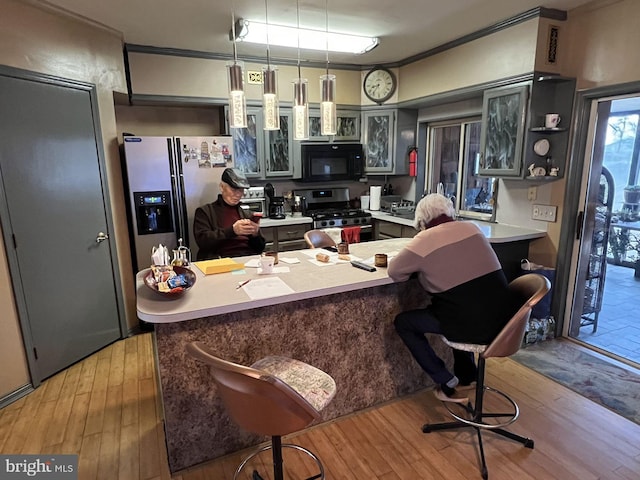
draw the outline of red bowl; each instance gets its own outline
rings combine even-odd
[[[153,272],[150,267],[144,276],[144,281],[145,285],[158,294],[167,298],[173,298],[181,296],[195,284],[196,280],[196,274],[188,268],[180,266],[173,266],[173,271],[179,275],[184,275],[188,285],[185,287],[181,287],[181,289],[167,292],[163,292],[158,289],[156,280],[155,280]]]

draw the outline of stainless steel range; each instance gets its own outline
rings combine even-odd
[[[306,204],[306,214],[313,218],[313,228],[320,229],[325,228],[336,227],[361,226],[366,231],[370,231],[372,222],[370,213],[359,209],[350,208],[349,197],[349,188],[321,189],[295,190],[295,196],[304,197]]]

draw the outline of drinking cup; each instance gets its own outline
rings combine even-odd
[[[349,254],[349,244],[346,242],[342,242],[338,244],[337,245],[338,254]]]
[[[556,128],[560,122],[561,121],[561,117],[559,114],[555,113],[545,114],[545,127],[548,128]]]
[[[274,261],[274,257],[265,255],[260,258],[260,263],[263,275],[264,274],[268,274],[273,273]]]
[[[387,255],[385,254],[375,254],[374,259],[374,263],[376,267],[387,267],[388,259]]]

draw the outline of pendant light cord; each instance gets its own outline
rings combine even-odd
[[[326,26],[326,73],[328,76],[329,72],[329,36],[328,15],[328,0],[325,0]]]
[[[236,36],[235,15],[235,2],[232,2],[232,26],[233,46],[233,50],[234,64],[238,63],[237,62],[237,57]]]
[[[300,59],[300,17],[299,0],[296,0],[297,18],[297,26],[298,30],[297,35],[297,62],[298,74],[298,78],[301,78]]]
[[[268,11],[267,0],[265,0],[265,17],[266,31],[267,53],[267,65],[270,70],[270,55],[269,34],[268,15]]]

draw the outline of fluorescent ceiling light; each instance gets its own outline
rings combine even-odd
[[[268,45],[273,46],[279,46],[312,50],[328,51],[337,52],[359,54],[367,52],[374,48],[378,45],[378,38],[330,32],[277,25],[239,19],[236,30],[237,40],[250,43],[267,44],[267,28],[268,30]],[[298,31],[300,36],[298,46]]]

